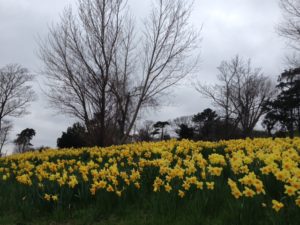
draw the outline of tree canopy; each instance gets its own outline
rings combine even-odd
[[[16,146],[15,151],[18,153],[22,153],[27,151],[31,149],[33,145],[30,142],[32,139],[36,134],[35,130],[31,128],[27,128],[23,130],[22,129],[21,133],[17,134],[17,138],[14,141],[14,142]]]

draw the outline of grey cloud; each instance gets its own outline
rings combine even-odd
[[[275,79],[280,73],[284,67],[283,58],[289,51],[281,38],[275,33],[275,26],[281,21],[281,13],[276,0],[216,0],[212,1],[204,0],[196,0],[191,22],[195,27],[200,28],[203,23],[201,50],[201,60],[200,69],[197,76],[185,81],[186,85],[174,88],[169,104],[167,104],[158,111],[145,113],[144,118],[149,119],[167,119],[196,113],[207,107],[212,107],[209,101],[200,96],[188,82],[197,79],[207,83],[212,83],[216,81],[217,67],[222,60],[226,60],[238,54],[246,58],[252,58],[254,66],[261,67],[266,75],[270,75]],[[48,25],[59,20],[59,15],[67,4],[75,4],[73,0],[62,1],[58,0],[0,0],[0,66],[10,63],[19,63],[35,72],[40,71],[42,65],[35,53],[37,49],[36,36],[44,37],[47,35]],[[39,100],[32,104],[30,108],[31,114],[19,119],[14,119],[14,129],[11,135],[11,139],[24,128],[31,127],[36,129],[37,135],[33,141],[34,145],[48,145],[55,147],[57,138],[74,120],[62,115],[47,107],[46,99],[39,88],[39,85],[35,84],[35,89],[39,96]],[[128,0],[132,13],[138,20],[149,13],[150,0]],[[136,25],[140,26],[141,22]]]

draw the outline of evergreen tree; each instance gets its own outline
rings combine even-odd
[[[193,139],[194,137],[194,128],[182,123],[178,125],[178,129],[175,130],[175,131],[177,134],[179,139]]]
[[[286,71],[279,76],[277,88],[279,93],[275,99],[265,103],[265,107],[268,111],[263,122],[269,133],[276,128],[276,125],[279,125],[281,131],[288,131],[290,138],[294,137],[295,130],[298,130],[300,133],[300,68],[297,68]]]
[[[86,146],[88,146],[87,141],[87,133],[85,127],[83,126],[79,123],[76,123],[72,125],[74,126],[68,128],[67,131],[68,132],[62,132],[62,136],[61,137],[57,139],[57,147],[62,148],[72,148],[70,147],[78,148]]]
[[[209,108],[207,108],[202,112],[195,115],[194,116],[192,120],[195,124],[196,125],[195,128],[197,139],[209,140],[213,140],[216,139],[215,131],[216,126],[220,119],[219,118],[216,112]]]
[[[17,134],[17,138],[14,141],[16,147],[15,151],[18,153],[22,153],[29,150],[33,146],[30,142],[32,139],[36,134],[35,130],[30,128],[26,128],[19,134]]]
[[[156,130],[153,132],[158,133],[159,129],[161,132],[160,132],[161,134],[161,138],[159,139],[163,140],[165,139],[165,135],[164,130],[166,126],[170,125],[171,124],[167,121],[160,121],[156,122],[153,126]]]

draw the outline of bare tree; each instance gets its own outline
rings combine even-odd
[[[193,116],[192,115],[190,116],[183,116],[175,118],[172,122],[171,120],[171,126],[175,127],[176,129],[179,125],[184,124],[188,126],[192,126],[194,125],[192,120]]]
[[[153,141],[154,139],[154,134],[153,136],[154,129],[153,127],[154,123],[153,121],[147,120],[143,122],[142,126],[138,129],[137,136],[137,141]]]
[[[74,14],[71,9],[66,9],[59,24],[51,28],[48,38],[40,44],[41,49],[40,54],[41,58],[45,64],[45,71],[48,76],[49,88],[49,99],[53,106],[59,109],[64,113],[68,114],[77,118],[84,122],[88,131],[92,138],[98,136],[97,140],[99,145],[107,145],[106,136],[112,136],[109,132],[109,128],[113,126],[115,102],[111,94],[110,87],[111,76],[115,73],[114,62],[115,58],[120,52],[120,47],[124,42],[125,28],[124,21],[127,21],[123,12],[125,2],[121,0],[105,1],[107,0],[99,1],[89,0],[87,1],[78,1],[79,5],[78,13]]]
[[[278,31],[281,36],[285,37],[290,41],[289,43],[291,47],[298,51],[300,50],[300,2],[297,0],[280,0],[280,6],[282,10],[283,14],[283,21],[280,25],[279,23]]]
[[[225,124],[226,133],[230,138],[231,134],[231,127],[235,128],[238,125],[239,121],[235,112],[234,106],[231,101],[231,95],[232,91],[231,88],[233,80],[236,75],[241,68],[239,66],[239,58],[238,56],[230,61],[222,61],[220,65],[217,69],[219,70],[219,74],[217,76],[219,83],[214,85],[206,85],[199,82],[195,85],[196,90],[204,96],[212,100],[214,104],[220,111],[223,117]],[[234,128],[232,132],[235,130]]]
[[[225,122],[233,121],[242,128],[243,134],[245,136],[249,136],[259,120],[264,113],[263,105],[265,101],[268,101],[274,94],[274,87],[270,79],[262,74],[260,68],[252,68],[250,59],[246,61],[237,56],[229,62],[224,61],[218,68],[221,74],[218,76],[219,84],[210,86],[199,84],[196,88],[200,93],[209,98],[224,112],[225,118]]]
[[[188,24],[192,4],[178,0],[157,0],[154,5],[149,17],[144,22],[145,27],[143,31],[136,33],[133,21],[129,15],[125,0],[79,0],[79,7],[77,15],[70,9],[65,10],[60,23],[50,29],[49,37],[40,43],[40,56],[44,63],[50,89],[49,95],[52,105],[63,112],[75,117],[84,122],[91,136],[96,123],[99,132],[96,136],[100,139],[99,145],[107,145],[113,143],[126,141],[141,111],[144,107],[156,105],[159,95],[178,82],[193,70],[196,60],[191,53],[197,46],[198,35]],[[107,139],[114,136],[113,140]]]
[[[5,120],[3,120],[1,125],[0,136],[0,158],[3,154],[2,150],[5,145],[8,144],[9,141],[8,136],[10,131],[12,127],[11,123],[9,121]]]
[[[288,67],[296,68],[300,67],[299,53],[300,47],[300,2],[296,0],[280,0],[280,6],[282,10],[283,18],[282,22],[277,26],[277,30],[280,36],[286,38],[287,42],[287,44],[295,51],[292,55],[287,55],[285,61]]]
[[[8,133],[11,127],[10,122],[5,118],[16,117],[20,117],[28,113],[27,108],[30,102],[34,100],[35,96],[34,92],[29,84],[33,79],[33,75],[29,74],[28,70],[16,64],[11,64],[13,65],[8,65],[0,69],[0,127],[1,135],[0,154],[5,143],[7,143],[7,139]]]
[[[145,22],[145,29],[143,39],[143,51],[144,55],[142,59],[141,66],[142,79],[138,87],[139,92],[132,117],[128,125],[128,128],[124,137],[126,139],[130,132],[142,107],[150,103],[156,103],[157,97],[165,90],[177,83],[193,70],[197,59],[191,59],[191,53],[194,48],[197,48],[198,41],[198,35],[188,24],[188,20],[190,16],[192,5],[187,4],[187,2],[176,0],[158,0],[151,13],[149,18]]]
[[[274,86],[269,78],[263,75],[260,68],[253,69],[251,65],[251,61],[249,59],[246,63],[241,59],[237,58],[239,62],[240,69],[238,73],[236,73],[232,82],[231,89],[230,100],[234,107],[235,112],[242,128],[244,136],[249,136],[257,123],[261,117],[265,112],[263,106],[265,102],[269,100],[274,96],[275,92]]]

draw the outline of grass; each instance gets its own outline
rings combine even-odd
[[[247,199],[237,201],[230,199],[226,195],[222,198],[212,192],[205,196],[200,192],[181,199],[174,198],[164,194],[153,194],[147,197],[125,205],[121,202],[114,204],[114,208],[105,210],[100,206],[101,202],[94,202],[88,205],[82,206],[78,205],[74,208],[69,210],[61,209],[56,209],[49,213],[44,213],[31,212],[31,217],[26,217],[21,213],[2,213],[0,217],[0,224],[3,225],[234,225],[284,225],[289,224],[294,225],[298,225],[299,215],[296,210],[292,216],[295,223],[287,223],[286,216],[283,212],[275,213],[269,209],[265,209],[257,205],[255,201]]]
[[[166,215],[150,214],[138,209],[132,210],[126,210],[126,215],[125,213],[121,215],[120,214],[112,215],[108,216],[107,218],[97,214],[95,209],[89,208],[76,211],[72,216],[58,217],[54,214],[46,216],[40,217],[31,218],[30,220],[24,220],[20,214],[6,214],[0,218],[0,224],[3,225],[138,225],[171,225],[200,224],[215,225],[219,224],[223,224],[221,218],[217,218],[208,220],[207,218],[203,218],[197,221],[193,220],[196,218],[189,218],[180,214],[176,216]]]

